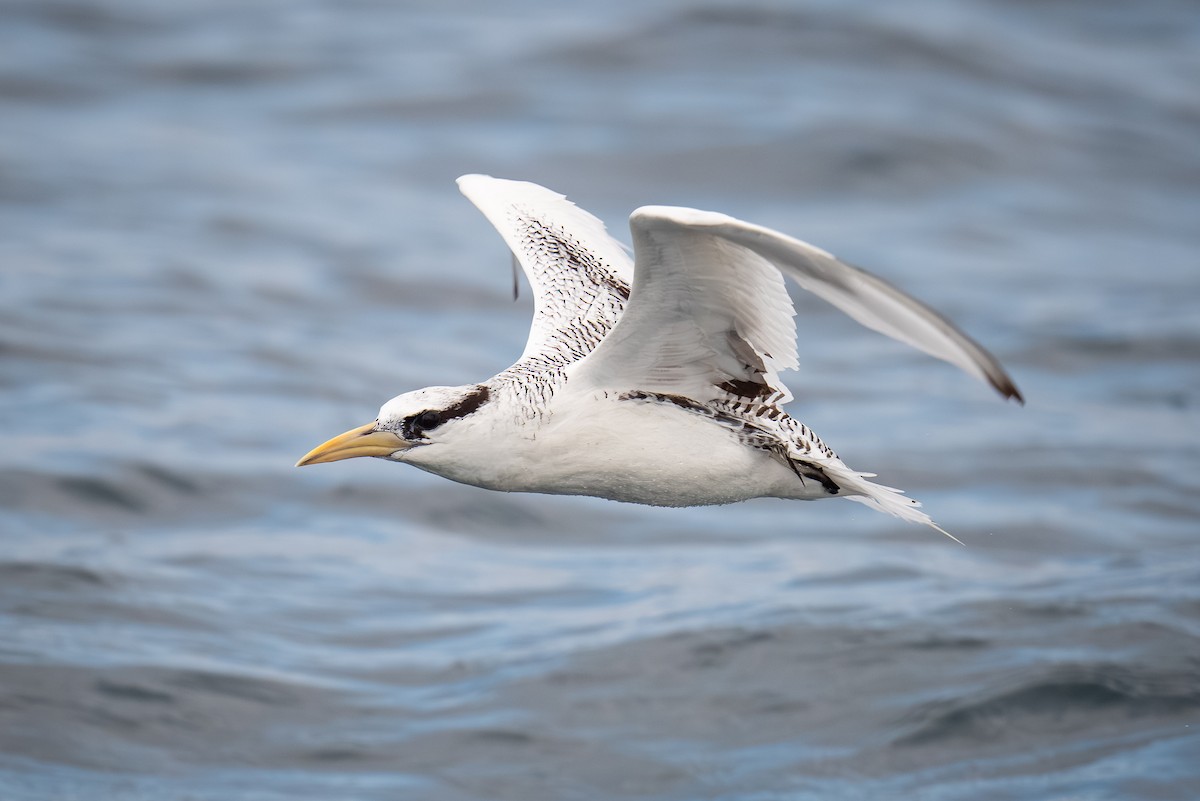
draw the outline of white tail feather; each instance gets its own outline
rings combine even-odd
[[[823,468],[840,487],[846,499],[861,503],[877,510],[910,522],[927,525],[963,546],[962,541],[939,526],[925,513],[920,510],[921,504],[917,500],[905,496],[903,490],[878,484],[865,479],[875,474],[856,473],[843,465],[834,466],[824,463]]]

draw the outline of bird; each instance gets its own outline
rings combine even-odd
[[[762,497],[804,500],[847,498],[909,522],[928,525],[952,538],[900,490],[870,481],[876,474],[854,471],[812,430],[783,409],[793,397],[779,373],[799,368],[795,313],[783,276],[869,327],[952,364],[992,386],[1002,397],[1024,403],[1021,393],[996,358],[939,313],[879,277],[786,234],[719,213],[683,207],[647,205],[630,215],[631,251],[610,235],[600,220],[557,193],[535,183],[473,174],[458,178],[458,187],[500,233],[522,271],[532,289],[535,310],[525,348],[514,364],[483,382],[458,386],[433,386],[404,393],[384,403],[373,421],[323,442],[298,461],[297,467],[366,456],[404,463],[457,482],[498,491],[591,496],[662,507],[721,505]]]

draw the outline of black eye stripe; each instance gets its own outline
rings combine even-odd
[[[424,432],[433,430],[448,420],[467,416],[475,412],[489,399],[490,393],[489,389],[483,385],[479,385],[476,389],[453,406],[444,410],[426,410],[405,419],[402,425],[402,433],[405,439],[412,440],[424,439]]]
[[[442,415],[443,419],[448,419],[464,417],[474,412],[490,398],[490,392],[487,386],[479,385],[476,390],[465,397],[456,405],[443,411]]]

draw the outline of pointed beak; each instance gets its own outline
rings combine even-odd
[[[411,444],[393,432],[376,430],[376,421],[346,432],[327,441],[312,450],[296,463],[296,467],[365,456],[386,457],[398,451],[407,450]]]

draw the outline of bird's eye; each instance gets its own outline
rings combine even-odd
[[[440,413],[436,411],[424,411],[415,417],[413,421],[416,428],[423,430],[430,430],[440,425],[443,421]]]

